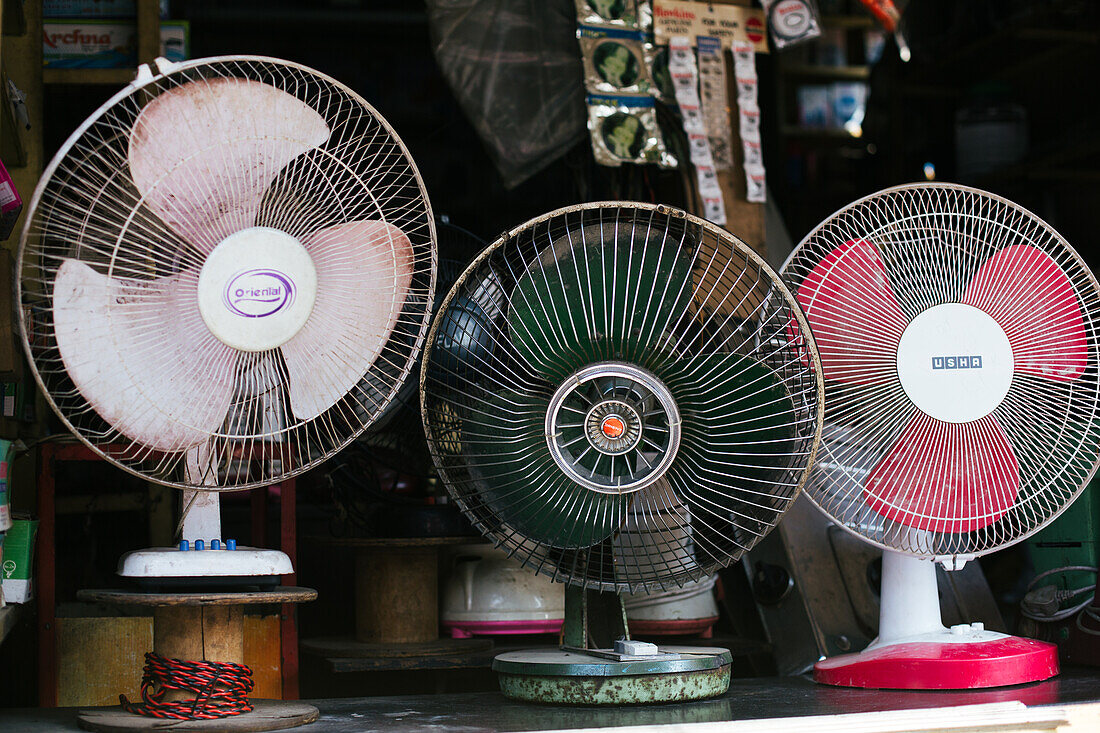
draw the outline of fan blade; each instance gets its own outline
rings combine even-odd
[[[825,379],[854,384],[886,383],[896,379],[897,371],[896,357],[898,344],[907,322],[891,286],[885,267],[875,247],[864,240],[854,240],[834,249],[815,266],[798,289],[797,298],[806,315],[819,350]]]
[[[549,400],[506,390],[495,392],[480,390],[481,399],[472,398],[460,415],[460,450],[469,457],[471,472],[479,488],[478,499],[498,517],[523,535],[541,543],[564,549],[588,548],[608,539],[625,521],[633,495],[606,494],[590,490],[569,479],[553,462],[545,437],[545,419]]]
[[[1016,456],[1002,427],[992,414],[968,423],[945,423],[917,411],[888,453],[870,472],[864,486],[865,502],[879,515],[917,529],[953,533],[971,532],[992,524],[1014,505],[1020,486],[1020,471]]]
[[[265,190],[284,167],[296,157],[326,142],[331,131],[321,115],[291,94],[264,83],[244,79],[216,78],[189,82],[164,92],[142,109],[130,134],[128,156],[131,175],[146,204],[174,231],[206,255],[229,234],[253,225]]]
[[[606,222],[569,231],[544,250],[517,282],[508,316],[512,341],[522,357],[551,381],[560,380],[588,363],[609,359],[621,359],[645,366],[653,354],[652,344],[687,314],[694,288],[691,278],[691,257],[685,243],[668,231],[642,230]]]
[[[1015,370],[1058,381],[1071,381],[1081,376],[1086,369],[1088,341],[1081,311],[1072,283],[1055,261],[1043,251],[1029,245],[1012,245],[1001,250],[983,264],[968,285],[962,301],[988,313],[1004,330],[1012,347]]]
[[[792,466],[797,447],[795,428],[799,421],[789,391],[775,371],[755,360],[736,353],[720,353],[673,362],[675,368],[659,375],[675,396],[683,426],[677,462],[670,471],[672,482],[691,513],[697,552],[720,558],[730,551],[750,545],[770,529],[796,493],[800,472]]]
[[[53,284],[54,331],[60,356],[77,389],[107,423],[135,442],[163,452],[179,452],[207,441],[222,425],[231,402],[234,386],[236,353],[209,334],[197,309],[197,277],[190,273],[152,280],[122,280],[103,275],[78,260],[68,259],[62,262]]]
[[[281,347],[288,371],[291,408],[295,417],[303,421],[316,418],[354,388],[382,352],[404,307],[412,279],[415,261],[411,242],[400,229],[381,221],[355,221],[319,230],[303,238],[303,244],[313,259],[317,275],[317,294],[312,313],[300,331]]]

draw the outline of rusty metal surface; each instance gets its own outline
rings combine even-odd
[[[730,665],[709,670],[609,677],[605,676],[545,676],[500,674],[499,678],[502,690],[507,697],[531,702],[572,705],[628,705],[706,699],[726,693],[730,679]]]

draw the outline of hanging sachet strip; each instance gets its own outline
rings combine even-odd
[[[739,124],[739,131],[742,143],[746,181],[746,199],[751,202],[766,202],[766,180],[762,154],[760,126],[760,110],[758,104],[758,82],[755,64],[755,52],[751,43],[734,41],[732,47],[734,58],[734,70],[736,81]]]
[[[682,36],[676,36],[670,39],[669,50],[669,68],[675,91],[676,100],[681,112],[684,131],[688,139],[690,159],[696,171],[699,193],[703,203],[704,217],[713,222],[722,225],[726,223],[725,208],[721,190],[719,186],[697,88],[698,78],[694,50],[689,38]]]

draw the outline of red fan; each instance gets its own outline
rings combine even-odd
[[[838,524],[884,549],[879,637],[864,652],[825,660],[814,668],[817,681],[850,686],[936,688],[985,687],[1044,679],[1058,673],[1054,646],[987,631],[978,623],[945,629],[940,620],[934,561],[955,570],[974,557],[1010,545],[1039,530],[1073,501],[1097,469],[1099,446],[1096,315],[1100,312],[1100,290],[1088,267],[1064,240],[1039,218],[1003,199],[971,188],[925,183],[884,190],[848,206],[817,227],[792,254],[783,271],[804,310],[819,350],[826,384],[826,422],[821,458],[806,492]]]

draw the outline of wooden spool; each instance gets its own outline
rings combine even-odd
[[[246,592],[161,593],[109,590],[83,590],[78,593],[79,600],[118,605],[135,605],[153,608],[153,651],[162,656],[182,660],[244,664],[244,605],[294,603],[315,600],[317,592],[309,588],[281,587],[268,591]],[[256,709],[251,713],[205,721],[183,721],[135,715],[118,708],[81,710],[77,718],[84,729],[105,732],[147,730],[166,728],[183,731],[217,730],[250,732],[283,729],[312,722],[318,715],[316,707],[294,701],[252,700]],[[167,702],[194,699],[192,692],[169,690],[164,697]]]
[[[356,624],[355,643],[394,648],[406,644],[435,649],[439,642],[439,550],[444,547],[483,542],[483,537],[361,538],[309,538],[309,540],[332,547],[356,550]]]
[[[384,548],[359,549],[356,555],[356,640],[369,643],[414,643],[432,641],[438,639],[438,567],[437,550],[433,547],[392,547]]]

